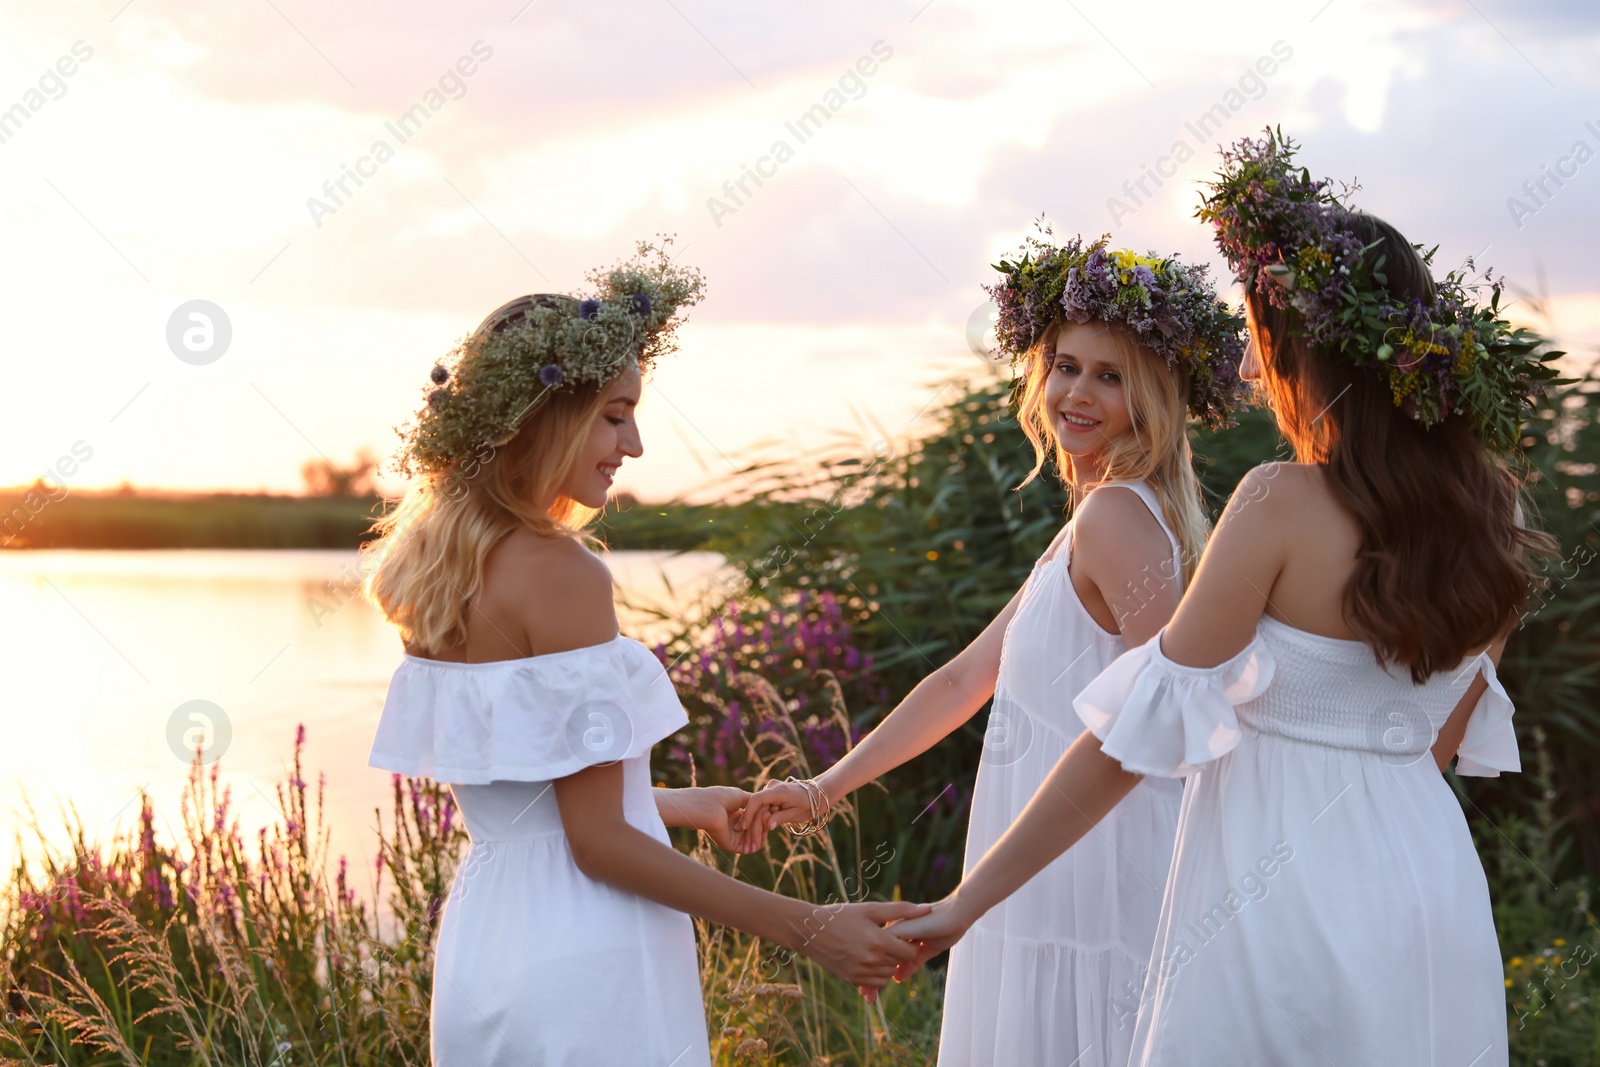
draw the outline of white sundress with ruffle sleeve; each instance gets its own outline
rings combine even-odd
[[[1502,1067],[1509,1061],[1502,965],[1485,877],[1459,802],[1428,751],[1439,729],[1480,671],[1489,685],[1471,715],[1456,767],[1460,774],[1492,776],[1520,769],[1511,704],[1485,652],[1415,686],[1406,670],[1383,668],[1366,643],[1314,635],[1264,615],[1249,646],[1228,662],[1208,670],[1177,665],[1161,654],[1161,635],[1121,656],[1075,698],[1075,710],[1108,752],[1132,772],[1186,778],[1173,861],[1139,1011],[1132,1065],[1407,1067]]]
[[[643,644],[620,636],[604,644],[519,659],[468,664],[406,656],[390,685],[369,760],[369,765],[450,783],[471,838],[444,907],[436,950],[431,1019],[432,1060],[436,1067],[573,1067],[608,1064],[648,1067],[706,1067],[710,1058],[692,922],[688,915],[589,878],[577,869],[563,829],[552,781],[602,762],[621,761],[624,769],[624,815],[629,823],[666,844],[670,841],[654,802],[649,765],[650,747],[686,724],[687,717],[661,664]]]

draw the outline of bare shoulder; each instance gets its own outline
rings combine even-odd
[[[1317,471],[1306,471],[1307,465],[1290,462],[1269,462],[1252,467],[1238,482],[1209,539],[1205,555],[1219,561],[1213,568],[1224,565],[1221,561],[1231,557],[1242,559],[1264,552],[1280,557],[1282,547],[1291,539],[1288,529],[1303,510],[1307,495],[1317,489],[1307,476],[1316,477]]]
[[[1340,502],[1324,465],[1313,463],[1282,462],[1269,465],[1279,470],[1272,480],[1282,489],[1279,503],[1292,519],[1318,527],[1325,523],[1348,524],[1352,519]]]
[[[1327,611],[1327,601],[1336,603],[1360,545],[1361,531],[1357,520],[1340,501],[1322,464],[1278,462],[1255,467],[1242,478],[1212,538],[1218,557],[1245,563],[1252,559],[1268,560],[1278,566],[1273,602],[1287,617],[1310,621],[1312,629],[1330,636],[1341,636],[1338,611]]]
[[[528,530],[517,530],[503,538],[491,551],[486,561],[486,578],[519,584],[530,583],[537,585],[572,582],[593,585],[601,582],[609,587],[610,573],[603,560],[571,537],[542,537]]]
[[[1241,480],[1240,487],[1257,485],[1282,486],[1287,491],[1300,491],[1320,479],[1320,470],[1316,465],[1290,461],[1269,461],[1257,465],[1249,470]]]
[[[536,654],[602,643],[617,634],[611,573],[603,560],[572,537],[543,537],[521,529],[507,536],[491,551],[485,563],[483,598],[486,612],[516,619],[527,635]]]
[[[1091,491],[1080,505],[1074,519],[1074,555],[1086,554],[1089,560],[1127,556],[1153,556],[1160,560],[1169,559],[1172,551],[1166,532],[1139,494],[1131,489],[1106,486]]]
[[[1224,518],[1235,523],[1257,524],[1269,519],[1281,522],[1288,516],[1302,514],[1307,506],[1332,501],[1321,465],[1284,461],[1261,463],[1248,471],[1237,485],[1226,509]]]
[[[1080,535],[1086,530],[1101,532],[1153,532],[1164,540],[1165,536],[1159,523],[1138,492],[1128,488],[1115,486],[1102,486],[1089,493],[1078,509],[1075,529]]]
[[[1263,478],[1281,479],[1286,483],[1302,491],[1326,491],[1326,468],[1321,464],[1290,461],[1275,461],[1261,464],[1252,470],[1260,472]]]

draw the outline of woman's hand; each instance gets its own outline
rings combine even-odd
[[[752,794],[742,789],[729,786],[698,787],[702,803],[703,821],[696,823],[696,828],[708,834],[717,847],[736,853],[748,853],[756,851],[760,846],[760,841],[751,834],[742,834],[735,831],[733,822],[752,799]]]
[[[706,833],[717,847],[729,852],[748,853],[756,851],[761,845],[760,834],[738,832],[733,825],[734,818],[751,801],[752,795],[744,790],[727,786],[657,789],[658,809],[667,825],[692,827]]]
[[[735,822],[735,829],[740,832],[763,837],[772,830],[787,823],[810,820],[812,813],[810,798],[804,788],[792,783],[771,780],[763,790],[750,795],[751,799]]]
[[[917,951],[914,958],[899,965],[893,976],[896,981],[904,982],[928,960],[953,946],[967,931],[978,916],[967,914],[953,895],[930,906],[929,912],[919,918],[911,918],[892,924],[887,931],[916,945]]]
[[[905,902],[871,902],[847,904],[808,905],[795,929],[798,936],[794,946],[835,975],[856,986],[869,1001],[875,1001],[877,991],[895,977],[899,969],[913,964],[918,955],[918,947],[897,936],[883,926],[925,915],[930,905]]]

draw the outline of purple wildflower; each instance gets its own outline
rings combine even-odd
[[[996,335],[1001,347],[1017,358],[1028,352],[1054,322],[1102,322],[1123,326],[1170,365],[1182,364],[1191,371],[1190,410],[1208,426],[1226,426],[1246,395],[1235,369],[1243,351],[1243,320],[1218,299],[1203,266],[1184,265],[1174,257],[1135,257],[1130,251],[1109,252],[1104,237],[1087,247],[1079,236],[1055,246],[1050,228],[1040,226],[1042,237],[1029,237],[1019,258],[995,264],[1005,279],[986,288],[999,307]]]

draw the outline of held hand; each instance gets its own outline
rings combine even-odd
[[[760,841],[754,834],[742,833],[736,829],[735,822],[754,795],[740,788],[725,786],[703,788],[708,800],[707,823],[698,827],[708,834],[719,848],[738,853],[752,853],[760,847]]]
[[[953,946],[968,930],[977,917],[966,916],[953,895],[931,905],[931,911],[919,918],[911,918],[890,925],[887,931],[916,945],[918,951],[914,958],[899,965],[894,974],[895,981],[904,982],[929,959]]]
[[[735,824],[736,829],[761,837],[783,824],[808,820],[812,813],[809,796],[802,787],[788,782],[770,781],[764,789],[754,794]]]
[[[752,794],[738,788],[725,786],[714,786],[671,790],[670,801],[683,817],[683,824],[705,832],[719,849],[737,853],[754,852],[759,846],[759,841],[754,835],[738,833],[734,828],[733,820],[752,798]]]
[[[855,986],[870,1000],[875,1000],[876,991],[894,977],[898,968],[914,961],[919,953],[917,947],[883,928],[883,924],[925,915],[929,905],[896,902],[823,905],[812,906],[800,926],[798,948],[829,971]]]

